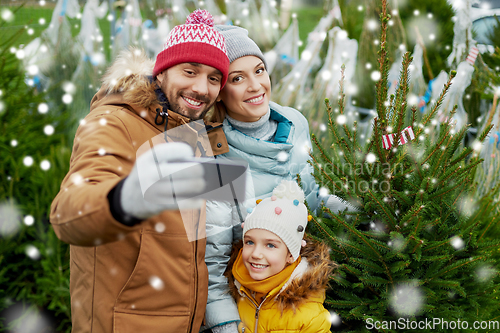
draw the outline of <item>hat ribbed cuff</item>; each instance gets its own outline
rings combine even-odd
[[[227,55],[218,48],[209,44],[201,42],[187,42],[174,45],[160,52],[157,56],[155,65],[153,71],[153,78],[165,70],[181,63],[198,63],[213,67],[222,72],[221,90],[227,82],[229,62]]]

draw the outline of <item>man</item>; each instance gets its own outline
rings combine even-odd
[[[207,270],[204,263],[205,239],[189,241],[185,224],[204,232],[205,210],[197,201],[186,199],[184,207],[199,207],[180,213],[176,200],[199,195],[204,188],[203,169],[199,163],[184,173],[179,172],[174,183],[171,177],[163,177],[152,192],[153,202],[144,199],[141,178],[157,172],[165,176],[190,164],[186,161],[194,155],[192,147],[184,143],[162,143],[141,155],[141,149],[155,138],[163,138],[163,132],[204,117],[226,81],[229,64],[222,35],[214,29],[207,11],[195,11],[188,18],[185,24],[174,27],[154,64],[142,52],[132,49],[121,54],[107,72],[100,90],[91,101],[91,109],[76,133],[69,170],[51,207],[51,222],[58,238],[70,244],[71,295],[73,332],[109,333],[114,332],[198,332],[202,323],[207,297]],[[228,152],[227,142],[220,127],[208,124],[206,128],[212,149],[204,149],[202,145],[194,145],[197,155],[211,151],[215,155]],[[155,163],[147,163],[146,155],[155,157]]]

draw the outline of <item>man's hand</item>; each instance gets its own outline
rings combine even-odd
[[[192,162],[193,152],[192,148],[184,143],[163,143],[155,146],[150,150],[141,155],[137,160],[129,176],[125,179],[121,193],[120,201],[123,211],[127,214],[139,219],[145,219],[158,214],[165,210],[179,210],[178,201],[182,199],[182,209],[200,207],[203,200],[197,199],[189,199],[202,193],[205,187],[204,170],[201,164]]]

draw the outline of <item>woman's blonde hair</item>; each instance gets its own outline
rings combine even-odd
[[[209,121],[222,123],[224,121],[226,114],[226,108],[223,102],[221,101],[217,101],[219,102],[215,102],[213,106],[211,111],[208,113],[206,117]]]

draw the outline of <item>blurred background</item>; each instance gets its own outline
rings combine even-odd
[[[68,168],[73,138],[80,121],[88,112],[91,98],[99,88],[101,76],[117,54],[130,45],[144,48],[152,59],[161,50],[171,28],[184,22],[188,14],[198,8],[207,9],[214,17],[216,24],[232,24],[244,27],[265,53],[272,81],[272,101],[299,109],[309,121],[311,130],[327,145],[330,139],[327,134],[327,118],[324,100],[329,97],[335,109],[340,90],[341,66],[345,66],[344,83],[346,123],[350,125],[357,121],[359,140],[364,141],[371,133],[376,96],[375,85],[382,73],[377,58],[380,41],[380,2],[375,0],[143,0],[98,1],[58,0],[23,1],[0,0],[0,117],[2,129],[0,139],[0,325],[0,332],[70,332],[68,247],[56,239],[48,221],[50,205]],[[458,73],[444,101],[434,126],[445,120],[456,104],[458,109],[453,119],[457,127],[470,124],[464,146],[473,146],[476,134],[490,118],[495,126],[481,153],[485,161],[475,180],[481,193],[498,183],[500,176],[498,145],[500,113],[497,101],[500,90],[500,0],[390,0],[387,47],[390,61],[388,94],[394,93],[398,85],[402,57],[405,52],[411,52],[409,107],[417,107],[420,116],[432,108],[452,70]]]

